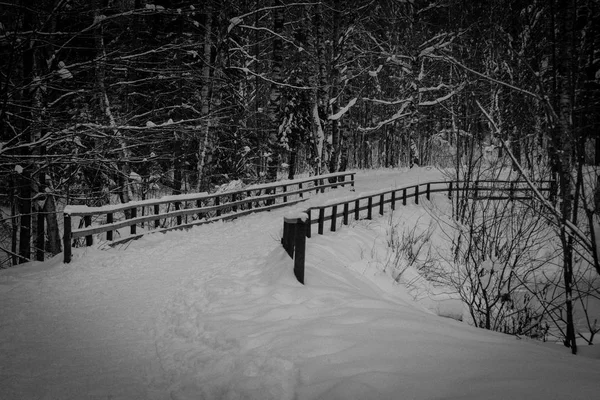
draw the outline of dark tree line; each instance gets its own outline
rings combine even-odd
[[[490,0],[478,2],[459,0],[337,0],[315,1],[271,0],[218,1],[166,0],[15,0],[0,2],[0,170],[3,267],[60,252],[60,223],[56,216],[65,204],[99,205],[173,192],[211,190],[218,184],[237,179],[253,182],[356,168],[410,166],[413,162],[454,168],[459,177],[473,178],[474,168],[488,149],[504,160],[510,151],[514,168],[537,177],[556,176],[557,220],[565,253],[565,279],[567,288],[573,257],[584,256],[600,271],[595,243],[599,198],[596,166],[600,164],[600,7],[595,0]],[[574,236],[572,226],[582,232]]]

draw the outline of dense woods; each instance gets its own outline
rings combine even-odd
[[[457,178],[472,179],[489,173],[490,161],[536,178],[556,177],[554,212],[546,212],[558,230],[564,251],[565,284],[568,292],[574,260],[585,259],[600,273],[596,244],[600,192],[596,192],[600,159],[600,6],[596,0],[431,0],[337,0],[315,1],[271,0],[216,1],[122,0],[17,0],[0,2],[0,183],[2,268],[62,251],[57,213],[67,204],[100,205],[187,191],[212,191],[218,185],[235,179],[250,183],[350,169],[423,165],[454,167]]]

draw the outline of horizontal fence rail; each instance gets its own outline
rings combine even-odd
[[[414,198],[414,203],[419,205],[419,200],[424,196],[429,201],[432,193],[445,193],[450,199],[454,196],[475,200],[527,200],[533,198],[532,190],[525,181],[476,180],[478,181],[441,181],[429,182],[365,194],[320,206],[312,207],[304,211],[306,215],[303,231],[308,239],[312,236],[312,225],[317,225],[317,232],[322,235],[327,227],[332,232],[336,232],[340,218],[343,225],[348,225],[350,218],[359,219],[372,219],[374,210],[380,215],[384,214],[385,205],[389,204],[392,210],[395,210],[397,204],[407,205],[409,199]],[[285,226],[290,222],[284,222],[284,227],[282,243],[291,258],[300,257],[302,261],[302,282],[304,284],[304,254],[298,254],[298,250],[290,252],[288,248],[290,243],[298,240],[296,232]],[[536,181],[538,192],[551,194],[555,187],[555,181]],[[294,237],[289,236],[293,233]]]
[[[342,172],[274,183],[250,186],[240,190],[210,194],[202,193],[167,196],[160,199],[138,201],[124,204],[94,207],[68,205],[63,212],[64,216],[64,263],[71,261],[73,240],[85,237],[85,246],[93,246],[93,235],[105,233],[110,247],[137,239],[146,234],[187,228],[220,220],[231,220],[251,213],[269,210],[298,203],[307,199],[311,193],[324,193],[325,189],[341,187],[348,185],[354,187],[354,172]],[[113,233],[119,229],[129,227],[129,235],[116,240]],[[81,217],[80,228],[72,229],[72,217]],[[143,232],[137,232],[138,227],[148,229]]]

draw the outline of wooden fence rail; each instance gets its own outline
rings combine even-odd
[[[354,172],[342,172],[268,184],[250,186],[240,190],[211,194],[202,193],[167,196],[160,199],[147,200],[103,207],[67,206],[64,211],[64,263],[71,261],[73,240],[85,237],[85,246],[93,245],[93,236],[105,232],[109,247],[142,237],[144,234],[170,231],[176,229],[183,229],[220,220],[231,220],[251,213],[269,210],[298,203],[307,199],[311,192],[322,193],[328,188],[335,188],[347,185],[354,186]],[[114,233],[117,229],[129,227],[129,236],[114,240]],[[72,229],[72,217],[81,217],[83,227]],[[138,232],[137,227],[145,228],[145,223],[150,230]],[[151,213],[145,214],[145,210],[151,210]]]
[[[423,195],[429,201],[432,193],[446,193],[449,198],[456,196],[476,200],[521,200],[532,199],[532,191],[525,181],[477,180],[479,181],[443,181],[429,182],[365,194],[326,205],[312,207],[304,211],[307,217],[305,223],[305,236],[310,239],[312,232],[312,225],[316,224],[318,234],[323,234],[326,228],[326,222],[330,220],[329,231],[336,232],[338,225],[338,221],[340,217],[343,225],[348,225],[351,215],[356,220],[361,219],[361,212],[366,211],[366,219],[372,219],[374,209],[380,215],[384,214],[385,205],[389,204],[392,211],[400,201],[402,205],[407,205],[407,200],[414,197],[415,204],[419,204],[419,200]],[[537,186],[538,191],[551,193],[555,183],[554,181],[538,181]],[[282,243],[288,243],[297,239],[288,237],[291,231],[286,231],[284,221],[284,229]],[[305,254],[300,254],[297,249],[290,257],[301,257],[304,266]],[[300,283],[304,283],[304,272]]]

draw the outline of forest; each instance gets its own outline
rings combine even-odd
[[[562,243],[566,286],[570,287],[568,274],[582,258],[600,274],[596,242],[600,204],[600,5],[597,0],[326,0],[322,1],[258,0],[224,1],[204,0],[0,0],[0,269],[61,253],[60,214],[66,204],[94,206],[189,192],[214,191],[217,186],[237,179],[246,184],[354,169],[410,167],[415,164],[450,169],[455,177],[470,180],[511,170],[515,177],[552,178],[556,180],[551,211],[544,211]],[[468,220],[467,205],[455,211]]]

